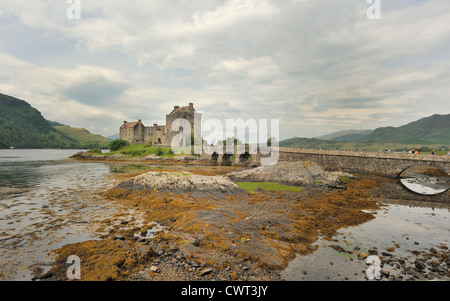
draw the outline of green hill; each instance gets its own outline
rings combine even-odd
[[[4,94],[0,94],[0,148],[67,148],[73,147],[77,142],[57,131],[48,121],[44,119],[40,112],[24,101]]]
[[[399,127],[383,127],[375,129],[373,132],[359,140],[365,142],[391,142],[406,143],[437,144],[450,145],[450,114],[442,115],[435,114],[429,117],[423,118]]]
[[[111,140],[107,138],[100,135],[90,133],[89,131],[83,128],[74,128],[67,125],[57,125],[53,127],[60,132],[76,141],[78,144],[78,148],[88,149],[93,148],[108,148]]]
[[[84,129],[71,127],[57,122],[46,120],[41,113],[25,101],[9,96],[0,93],[0,149],[13,147],[16,148],[77,148],[81,149],[94,148],[108,148],[110,140],[102,136],[93,134]]]
[[[348,150],[375,151],[403,151],[411,149],[417,149],[424,153],[430,152],[432,149],[436,149],[437,153],[446,153],[450,144],[450,114],[446,115],[433,115],[399,127],[386,127],[378,128],[373,131],[362,131],[358,133],[357,131],[342,131],[323,136],[316,138],[302,138],[296,137],[279,142],[280,147],[286,147],[310,149],[325,149]],[[327,138],[330,140],[323,140]]]
[[[368,135],[374,131],[372,130],[341,130],[343,131],[334,132],[334,133],[314,138],[317,139],[322,140],[343,141],[357,141]]]

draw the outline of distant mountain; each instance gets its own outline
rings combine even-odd
[[[107,138],[100,135],[90,133],[89,131],[83,128],[74,128],[67,125],[59,125],[53,127],[60,132],[76,141],[78,145],[78,148],[86,149],[95,148],[108,148],[110,144],[111,140]]]
[[[24,101],[4,94],[0,94],[0,148],[8,148],[12,147],[17,148],[69,148],[75,145],[75,141],[56,130],[48,121],[44,119],[40,112]]]
[[[445,145],[450,145],[450,114],[442,115],[435,114],[418,120],[399,127],[381,127],[374,130],[373,132],[359,140],[362,142],[388,142],[411,143],[415,143],[430,144],[435,143]]]
[[[111,140],[115,140],[120,138],[120,134],[119,133],[109,136],[106,137]]]
[[[75,128],[53,121],[49,121],[44,118],[41,113],[25,101],[4,94],[0,94],[0,148],[65,148],[108,148],[110,140],[99,135],[95,135],[84,129]]]
[[[356,141],[360,140],[374,131],[372,130],[341,130],[343,131],[334,132],[334,133],[314,138],[317,139],[322,140],[341,141]]]
[[[380,151],[402,151],[413,148],[419,148],[424,150],[434,148],[447,150],[450,145],[450,114],[444,115],[437,115],[437,114],[407,124],[399,127],[381,127],[371,131],[342,131],[314,138],[304,138],[296,137],[278,142],[281,147],[286,147],[310,149],[330,149],[353,150]]]

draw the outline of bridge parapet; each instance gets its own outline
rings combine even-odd
[[[392,177],[397,177],[401,172],[410,167],[419,165],[436,167],[450,174],[450,156],[423,155],[419,154],[395,153],[369,152],[344,151],[336,150],[317,150],[307,149],[279,148],[279,159],[282,161],[295,161],[300,160],[313,161],[317,163],[327,170],[338,170],[350,172],[361,172],[372,173]]]
[[[394,152],[374,152],[356,151],[334,150],[321,150],[311,149],[289,148],[284,148],[280,147],[279,152],[290,153],[318,154],[336,156],[365,157],[369,158],[404,159],[422,161],[448,162],[450,162],[450,156],[425,155],[423,154],[398,153]]]

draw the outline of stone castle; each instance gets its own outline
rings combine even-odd
[[[120,139],[126,140],[131,144],[136,144],[136,143],[157,145],[164,146],[170,146],[174,136],[181,131],[172,131],[172,124],[175,120],[180,119],[188,120],[191,126],[191,133],[198,133],[201,120],[201,114],[195,111],[193,102],[188,104],[190,105],[184,107],[174,106],[173,111],[166,116],[166,125],[159,125],[155,123],[151,126],[145,126],[140,119],[134,122],[130,122],[124,121],[123,125],[120,128]]]

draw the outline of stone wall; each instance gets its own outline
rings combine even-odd
[[[404,170],[412,166],[431,166],[436,167],[450,174],[450,157],[444,156],[420,155],[401,153],[360,152],[348,151],[324,150],[316,150],[281,148],[279,150],[279,161],[312,161],[317,163],[327,170],[338,170],[352,173],[359,172],[363,172],[392,177],[396,177]]]

